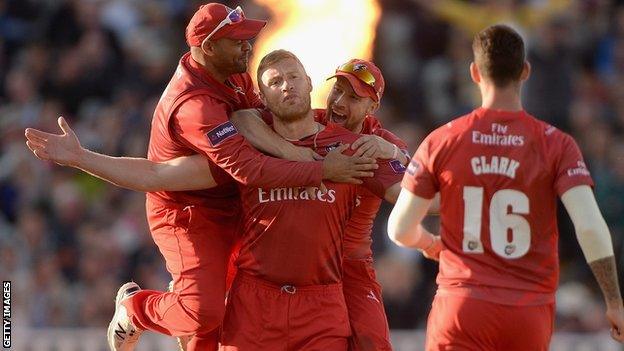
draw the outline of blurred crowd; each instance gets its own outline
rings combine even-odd
[[[105,326],[112,315],[114,294],[119,284],[132,278],[145,288],[164,290],[169,279],[162,259],[150,237],[145,218],[144,195],[117,188],[81,172],[37,160],[26,147],[23,132],[27,126],[55,132],[57,116],[65,115],[86,147],[109,155],[145,156],[152,112],[181,54],[187,50],[183,35],[186,23],[200,2],[173,0],[0,0],[0,277],[13,282],[14,323],[34,327]],[[383,13],[377,31],[374,59],[386,76],[386,90],[378,116],[386,126],[407,141],[413,152],[428,131],[480,105],[478,93],[469,76],[472,36],[484,26],[502,22],[512,25],[525,36],[533,74],[523,90],[526,110],[576,137],[596,183],[595,193],[613,236],[617,260],[623,258],[624,212],[624,1],[594,0],[433,0],[379,0]],[[378,278],[382,284],[391,329],[423,328],[435,288],[436,264],[422,258],[421,254],[396,247],[386,239],[386,220],[391,207],[384,205],[374,228],[374,248]],[[561,286],[558,292],[557,330],[591,332],[605,327],[599,290],[586,264],[565,211],[560,211]],[[266,18],[269,12],[250,1],[243,2],[246,13]],[[436,219],[429,220],[429,227],[437,229]],[[624,275],[624,263],[620,262],[620,281]],[[222,1],[234,8],[238,2]]]

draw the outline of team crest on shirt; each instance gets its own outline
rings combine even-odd
[[[389,161],[389,164],[395,173],[400,174],[401,174],[405,173],[406,169],[406,167],[398,160],[393,160]]]
[[[214,147],[218,145],[225,140],[237,134],[238,132],[235,126],[229,121],[228,121],[214,128],[208,132],[206,134],[212,147]]]

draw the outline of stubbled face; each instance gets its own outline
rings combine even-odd
[[[248,40],[237,40],[225,38],[221,38],[212,42],[214,54],[213,63],[217,69],[218,69],[222,72],[226,72],[230,74],[243,73],[247,71],[249,59],[251,52],[251,45]]]
[[[327,100],[327,116],[330,121],[339,124],[348,129],[354,132],[359,133],[361,129],[362,123],[366,116],[374,111],[376,104],[370,97],[361,97],[356,94],[348,80],[344,77],[338,76],[334,85],[331,90]]]
[[[303,118],[311,109],[311,100],[310,95],[312,88],[311,81],[304,69],[295,59],[287,58],[279,61],[268,67],[261,75],[261,82],[259,82],[260,94],[265,104],[273,113],[278,118],[285,121],[293,121]]]

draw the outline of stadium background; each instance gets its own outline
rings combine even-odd
[[[22,131],[27,127],[57,131],[56,117],[65,115],[86,147],[111,155],[145,156],[152,111],[180,56],[186,49],[182,31],[199,2],[176,0],[0,0],[0,277],[13,282],[13,348],[17,350],[101,350],[104,346],[104,327],[112,316],[114,294],[119,284],[132,278],[145,288],[163,289],[170,280],[146,226],[143,194],[119,189],[80,172],[38,161],[26,148]],[[407,140],[412,153],[428,131],[479,104],[478,93],[469,78],[470,42],[476,30],[501,21],[512,25],[526,37],[533,74],[523,92],[527,111],[572,134],[580,145],[596,183],[595,193],[612,234],[622,282],[624,215],[624,1],[594,0],[472,1],[450,0],[329,1],[320,16],[329,15],[339,4],[357,8],[376,1],[379,10],[374,40],[368,50],[385,75],[387,89],[378,115],[386,127]],[[418,350],[435,285],[436,264],[426,261],[417,253],[401,249],[389,243],[384,231],[391,206],[382,207],[374,232],[374,248],[378,277],[383,286],[388,316],[398,350]],[[561,284],[558,292],[557,333],[552,350],[619,350],[607,337],[601,297],[576,241],[571,224],[562,210],[560,221]],[[266,7],[250,1],[223,1],[231,7],[241,4],[249,17],[271,18],[270,7],[284,6],[285,1],[265,1]],[[299,39],[318,56],[332,56],[327,39],[312,40]],[[141,345],[142,350],[171,349],[171,341],[149,336]],[[336,37],[351,27],[347,15],[341,21],[346,27],[331,27]],[[311,8],[325,1],[293,1]],[[303,9],[302,18],[320,14]]]

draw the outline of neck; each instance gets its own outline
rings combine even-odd
[[[361,133],[363,129],[363,124],[364,120],[361,121],[361,122],[356,125],[352,128],[350,128],[350,131],[356,134],[361,134]]]
[[[499,88],[492,84],[480,84],[479,86],[481,91],[482,101],[482,107],[488,109],[510,111],[521,111],[523,108],[520,96],[520,90],[518,86],[514,84],[511,84],[503,88]]]
[[[290,140],[298,140],[310,135],[317,133],[319,129],[318,123],[314,122],[314,115],[312,110],[310,108],[310,111],[296,119],[292,118],[288,120],[284,120],[277,116],[275,116],[273,123],[275,131],[284,138]]]
[[[226,72],[223,72],[215,67],[211,61],[207,59],[206,55],[202,52],[200,48],[192,47],[191,50],[191,58],[201,66],[205,71],[209,75],[219,82],[225,83],[230,74]]]

